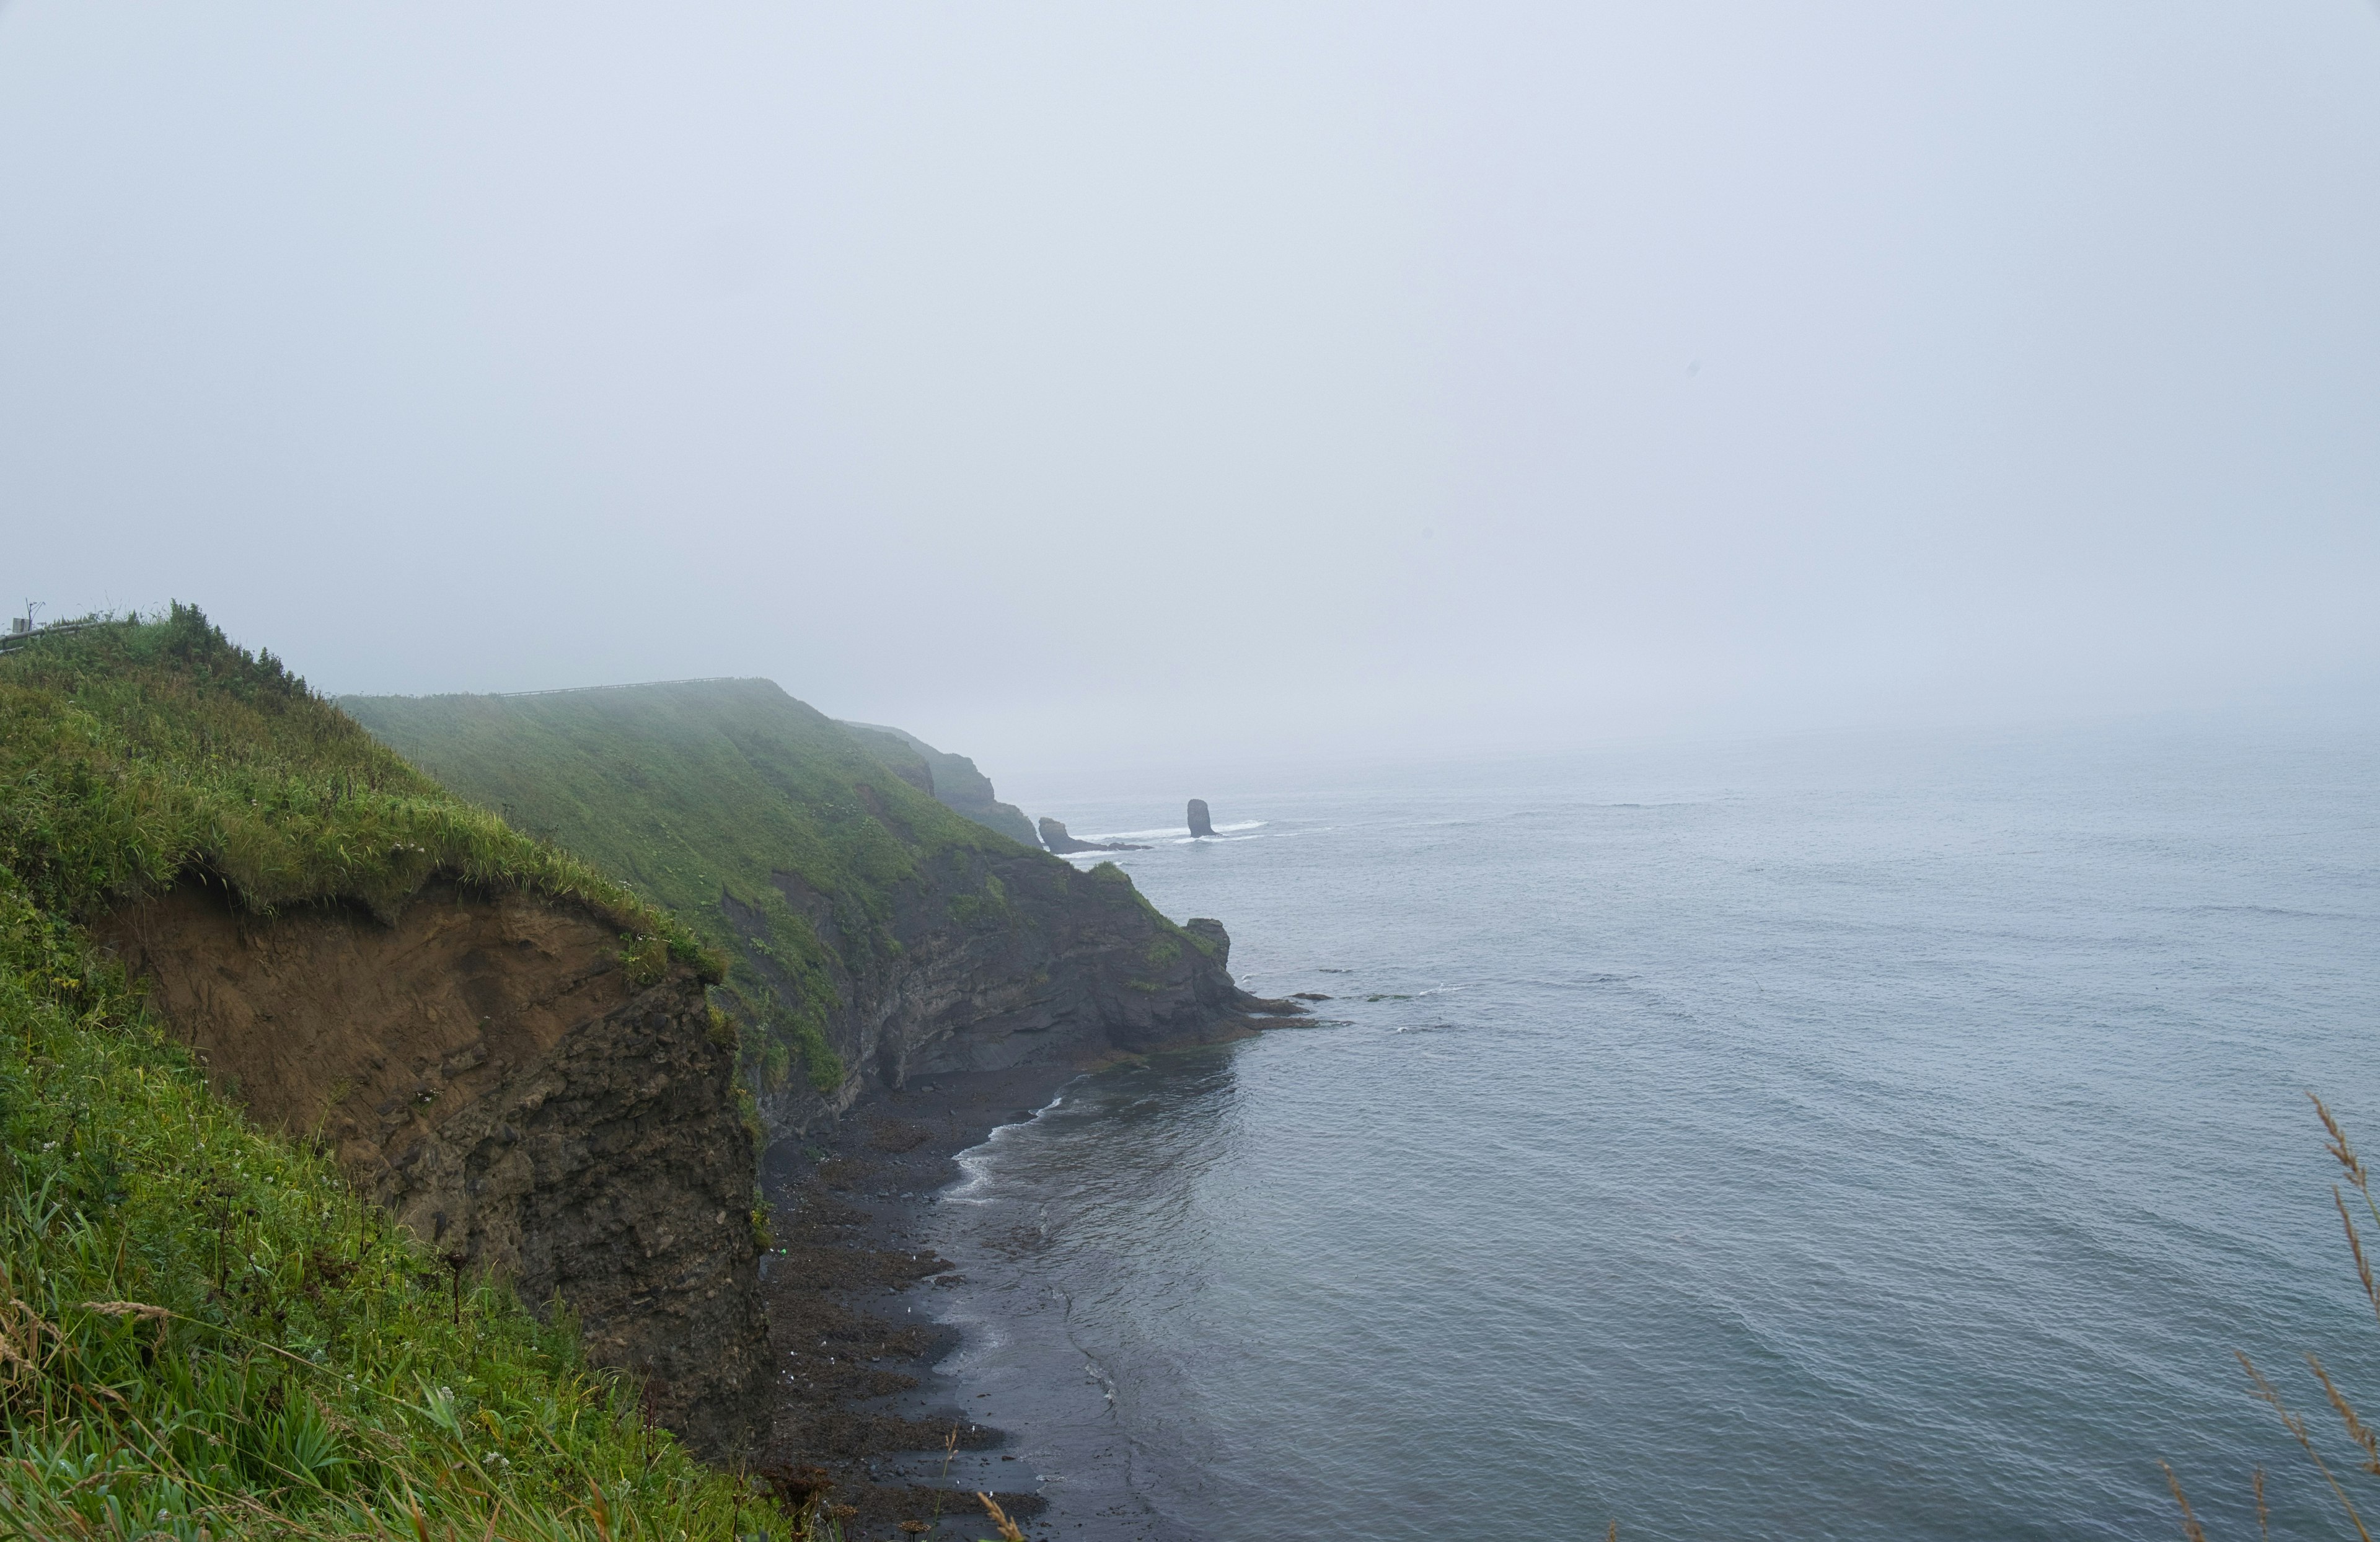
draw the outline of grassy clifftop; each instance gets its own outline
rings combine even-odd
[[[35,640],[0,662],[0,1534],[39,1536],[705,1537],[785,1533],[731,1479],[705,1472],[640,1418],[635,1396],[580,1365],[566,1320],[543,1328],[503,1288],[459,1279],[358,1199],[322,1157],[257,1131],[217,1098],[77,923],[110,905],[180,880],[225,884],[250,908],[343,898],[388,911],[434,874],[532,890],[580,903],[619,924],[632,970],[705,956],[692,934],[627,890],[447,794],[381,747],[271,659],[234,649],[194,609]]]
[[[271,657],[236,650],[196,609],[178,606],[163,621],[106,625],[29,643],[0,660],[0,859],[46,908],[78,917],[192,877],[224,883],[252,910],[316,900],[350,899],[386,916],[435,874],[575,900],[614,923],[658,965],[669,954],[702,963],[701,948],[681,923],[583,862],[507,827],[499,817],[460,800],[379,743]]]
[[[763,1086],[789,1075],[795,1056],[821,1092],[836,1086],[844,1068],[824,1030],[837,1005],[836,974],[866,975],[902,950],[893,931],[895,891],[917,880],[922,866],[958,854],[1020,855],[1024,848],[952,810],[912,784],[841,725],[761,679],[616,687],[516,697],[347,698],[341,703],[358,721],[457,792],[501,810],[674,912],[737,958],[727,978],[747,1020],[769,1029],[751,1047]],[[817,921],[792,909],[780,875],[788,875],[820,901]],[[997,909],[999,894],[954,895],[958,908]],[[765,959],[792,993],[777,990],[745,953]]]

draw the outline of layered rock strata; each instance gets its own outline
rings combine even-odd
[[[826,1032],[847,1074],[831,1092],[792,1084],[762,1099],[771,1135],[806,1135],[878,1090],[898,1090],[913,1079],[1031,1066],[1093,1065],[1125,1056],[1240,1037],[1264,1018],[1303,1012],[1296,1004],[1259,1000],[1238,989],[1224,966],[1230,941],[1220,923],[1206,920],[1179,930],[1158,916],[1120,871],[1109,867],[1077,873],[1040,854],[1019,852],[1010,858],[971,854],[894,894],[890,930],[899,947],[866,969],[836,969],[837,1011]],[[832,942],[833,909],[825,897],[781,873],[779,892]],[[954,922],[946,895],[990,887],[1004,893],[1002,914]],[[747,960],[766,976],[776,966],[756,951]]]
[[[534,1307],[565,1302],[578,1317],[589,1360],[644,1378],[650,1407],[708,1458],[731,1461],[764,1436],[770,1411],[766,1326],[757,1290],[753,1150],[735,1111],[734,1037],[715,1030],[699,979],[683,969],[643,988],[628,978],[611,929],[583,912],[518,893],[481,894],[442,881],[423,891],[387,926],[358,908],[306,907],[267,918],[240,912],[222,892],[188,880],[169,893],[117,913],[94,929],[152,984],[152,1002],[223,1089],[261,1123],[324,1143],[356,1183],[454,1266],[505,1276]]]

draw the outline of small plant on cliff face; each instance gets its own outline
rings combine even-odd
[[[672,960],[667,939],[650,934],[623,934],[623,946],[618,956],[624,971],[632,982],[641,988],[656,984],[667,975]]]

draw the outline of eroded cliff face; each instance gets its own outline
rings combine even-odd
[[[742,1454],[765,1432],[769,1411],[766,1326],[757,1289],[752,1150],[735,1110],[733,1038],[714,1032],[700,982],[684,970],[641,990],[628,979],[612,930],[586,913],[518,893],[481,894],[442,881],[422,890],[389,926],[358,909],[307,907],[265,919],[238,911],[222,892],[188,880],[167,894],[116,913],[92,929],[152,984],[152,1002],[223,1088],[262,1123],[325,1142],[356,1183],[441,1254],[508,1277],[534,1307],[560,1299],[577,1315],[590,1360],[644,1377],[657,1415],[715,1461]]]
[[[846,1070],[841,1085],[826,1094],[795,1083],[762,1099],[771,1135],[801,1134],[880,1088],[898,1087],[911,1077],[1026,1065],[1095,1064],[1122,1056],[1235,1038],[1251,1031],[1251,1014],[1297,1010],[1292,1005],[1257,1001],[1237,989],[1223,965],[1229,944],[1219,923],[1204,920],[1187,931],[1169,925],[1138,895],[1124,874],[1111,868],[1081,872],[1038,853],[953,852],[921,866],[917,877],[893,890],[890,931],[899,949],[862,970],[836,969],[840,1008],[827,1032]],[[790,874],[779,873],[775,886],[840,958],[845,955],[830,901]],[[773,961],[756,950],[748,960],[764,977],[777,972]],[[748,924],[732,898],[724,902],[731,924]]]
[[[716,998],[745,1022],[747,1065],[772,1136],[803,1135],[876,1091],[929,1074],[1079,1063],[1244,1034],[1255,1014],[1296,1008],[1252,1001],[1232,986],[1220,937],[1172,926],[1113,868],[1083,872],[1044,851],[1010,840],[939,801],[942,770],[925,766],[926,747],[896,730],[846,728],[766,682],[713,680],[508,698],[348,698],[357,719],[460,794],[538,832],[669,909],[735,956]]]

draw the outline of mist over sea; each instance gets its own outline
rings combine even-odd
[[[2302,1092],[2314,1088],[2380,1153],[2380,742],[2339,733],[2137,729],[1824,740],[1403,771],[1322,784],[1208,786],[1050,808],[1080,834],[1170,827],[1194,793],[1241,831],[1119,858],[1168,915],[1222,917],[1242,982],[1261,993],[1327,992],[1312,1026],[1077,1081],[1055,1106],[973,1152],[933,1222],[967,1284],[929,1293],[966,1341],[948,1364],[1045,1485],[1058,1535],[1218,1538],[1590,1536],[1862,1538],[2175,1537],[2158,1457],[2170,1461],[2217,1535],[2254,1536],[2248,1472],[2267,1469],[2277,1535],[2333,1535],[2331,1502],[2286,1431],[2246,1394],[2241,1349],[2327,1427],[2302,1351],[2380,1404],[2380,1340],[2329,1206],[2333,1169]]]

